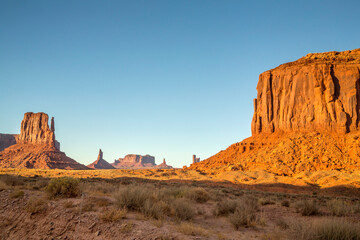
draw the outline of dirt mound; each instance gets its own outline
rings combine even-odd
[[[310,54],[294,62],[284,64],[274,69],[265,72],[260,75],[257,88],[258,92],[257,97],[254,101],[254,114],[252,122],[252,136],[239,143],[233,144],[227,149],[199,163],[192,164],[190,168],[205,171],[240,170],[244,171],[253,170],[263,170],[280,175],[290,176],[302,172],[311,172],[323,170],[344,170],[360,169],[359,151],[360,147],[359,137],[360,107],[360,49],[350,51]]]

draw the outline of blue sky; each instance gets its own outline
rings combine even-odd
[[[0,8],[0,133],[19,133],[24,112],[45,112],[55,117],[56,136],[64,153],[82,163],[88,164],[96,160],[99,147],[104,151],[104,158],[110,162],[129,153],[154,155],[158,164],[165,158],[169,164],[178,167],[190,164],[193,153],[204,159],[251,135],[250,127],[253,110],[252,100],[256,97],[256,87],[259,74],[280,64],[298,59],[310,52],[339,51],[359,48],[360,1],[127,1],[31,1],[1,0]]]

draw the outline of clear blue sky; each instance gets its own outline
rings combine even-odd
[[[61,143],[62,151],[79,162],[88,164],[96,160],[99,147],[104,151],[104,158],[110,162],[129,153],[148,154],[154,155],[158,164],[165,158],[169,164],[178,167],[190,164],[193,153],[204,159],[251,135],[250,127],[253,110],[252,100],[256,95],[256,87],[259,74],[280,64],[298,59],[310,52],[339,51],[360,48],[360,1],[199,1],[135,1],[66,1],[31,1],[1,0],[0,8],[0,133],[19,133],[24,112],[45,112],[55,117],[56,137]]]

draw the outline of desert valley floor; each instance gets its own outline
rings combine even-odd
[[[230,171],[227,178],[233,180],[222,180],[227,173],[218,176],[205,174],[199,171],[178,169],[162,170],[48,170],[25,169],[1,169],[0,174],[0,239],[217,239],[312,239],[318,232],[326,231],[339,224],[358,234],[360,217],[360,190],[354,185],[359,184],[359,180],[351,177],[357,175],[348,174],[347,185],[328,185],[322,186],[311,179],[317,180],[315,176],[304,177],[298,184],[288,183],[282,178],[277,183],[272,180],[277,178],[260,172],[242,173],[237,177]],[[327,175],[329,179],[337,178],[334,173],[324,172],[322,176]]]

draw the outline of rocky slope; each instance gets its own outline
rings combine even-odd
[[[98,157],[96,161],[89,165],[86,166],[90,168],[93,169],[115,169],[115,167],[114,167],[105,160],[103,158],[103,153],[100,148],[99,152]]]
[[[281,65],[260,75],[257,87],[258,92],[257,97],[254,101],[254,114],[252,122],[252,137],[231,146],[227,149],[199,163],[192,164],[190,168],[207,171],[244,170],[264,170],[281,175],[292,175],[300,172],[324,170],[348,170],[360,168],[360,140],[359,122],[360,118],[360,49],[350,51],[309,54],[299,60]]]
[[[66,156],[64,152],[59,151],[60,145],[55,139],[55,133],[54,120],[51,121],[51,129],[48,125],[48,115],[44,113],[25,113],[24,118],[21,124],[21,132],[17,140],[17,143],[0,152],[0,168],[33,168],[52,169],[56,168],[61,169],[88,169],[87,167]]]

